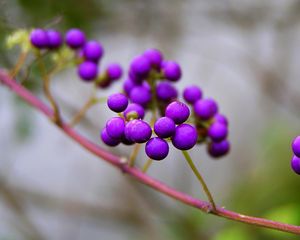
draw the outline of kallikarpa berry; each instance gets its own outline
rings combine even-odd
[[[120,93],[115,93],[117,94],[113,94],[108,97],[107,102],[108,107],[113,111],[117,113],[123,112],[127,107],[128,105],[128,99],[124,94]]]
[[[100,135],[102,140],[106,145],[110,146],[114,147],[112,146],[117,146],[120,142],[120,140],[112,138],[108,135],[106,128],[103,128]]]
[[[292,158],[291,163],[291,167],[292,169],[295,173],[300,175],[300,158],[294,155]]]
[[[156,69],[159,70],[161,65],[162,59],[163,61],[163,56],[161,52],[159,50],[155,49],[150,49],[146,50],[143,54],[149,61],[151,66]]]
[[[208,129],[208,136],[215,142],[219,142],[223,140],[227,137],[228,131],[227,126],[225,124],[217,122],[213,122]]]
[[[86,38],[84,33],[79,29],[73,28],[74,29],[70,29],[66,34],[65,39],[66,43],[70,48],[77,49],[83,47],[86,41]]]
[[[294,139],[291,145],[292,145],[292,149],[294,153],[297,157],[300,157],[300,136],[298,136],[295,138]]]
[[[144,107],[146,107],[150,101],[151,101],[152,97],[151,91],[147,88],[145,86],[141,85],[142,86],[137,86],[132,89],[130,93],[130,100],[134,103],[136,103]]]
[[[158,137],[153,137],[155,138],[151,138],[146,144],[145,147],[145,151],[148,157],[154,160],[161,160],[167,157],[167,156],[169,152],[169,146],[167,142],[165,140]]]
[[[37,48],[41,49],[46,48],[49,46],[49,40],[47,32],[43,29],[35,29],[31,32],[30,36],[30,40],[32,45]]]
[[[111,80],[116,80],[120,78],[121,78],[121,77],[123,73],[122,66],[121,68],[120,64],[116,63],[112,63],[107,66],[106,71],[107,77]]]
[[[125,122],[123,118],[119,117],[114,117],[107,121],[106,125],[106,129],[107,133],[111,138],[116,139],[120,141],[123,137],[125,128]]]
[[[189,86],[184,89],[183,96],[186,102],[191,103],[189,104],[194,104],[196,101],[201,99],[202,97],[202,91],[198,86],[192,85],[193,86]]]
[[[178,95],[176,88],[170,83],[166,81],[165,81],[158,83],[156,86],[156,95],[158,99],[163,101],[168,102],[176,99]]]
[[[218,107],[216,103],[213,99],[207,98],[209,99],[203,99],[197,100],[194,104],[194,111],[196,116],[203,120],[207,120],[213,117],[218,111]]]
[[[158,137],[163,138],[167,138],[172,136],[175,132],[175,130],[176,126],[174,122],[171,118],[167,117],[161,117],[155,122],[154,127],[154,131]]]
[[[227,126],[228,126],[228,121],[226,117],[224,115],[220,114],[216,114],[214,117],[214,121],[217,122],[221,123]]]
[[[125,111],[123,113],[125,119],[130,120],[132,119],[130,118],[142,119],[144,118],[145,112],[144,108],[140,105],[135,103],[129,103]]]
[[[147,142],[150,138],[152,134],[152,130],[149,124],[146,122],[142,120],[135,119],[128,122],[125,127],[125,134],[126,138],[136,143],[143,143]]]
[[[94,41],[89,41],[84,45],[83,50],[83,54],[86,60],[95,61],[93,62],[98,62],[103,55],[104,54],[104,50],[102,46],[99,42],[92,40]]]
[[[187,105],[183,103],[178,101],[174,101],[167,106],[165,112],[165,116],[166,116],[172,119],[176,124],[180,124],[186,121],[188,118],[190,114],[190,111]]]
[[[86,61],[82,63],[78,66],[78,74],[80,77],[82,79],[86,81],[91,81],[95,79],[97,77],[98,73],[98,67],[96,63],[90,61]]]
[[[174,135],[171,138],[172,142],[174,146],[175,147],[180,150],[188,150],[192,148],[196,145],[198,136],[197,133],[196,128],[189,124],[181,124],[176,127]]]
[[[47,29],[47,33],[46,31],[48,38],[48,47],[51,49],[56,49],[60,47],[63,43],[63,38],[60,32],[52,29],[48,30]]]
[[[226,140],[224,140],[220,142],[213,142],[209,143],[207,147],[208,151],[208,152],[212,157],[217,158],[225,155],[229,152],[230,148],[230,144],[228,140],[224,139]]]
[[[130,75],[132,76],[132,80],[137,83],[141,83],[143,80],[149,73],[151,69],[151,65],[150,62],[147,57],[143,56],[144,55],[139,55],[132,60],[130,67]]]
[[[162,67],[162,72],[165,78],[166,79],[170,81],[176,82],[177,81],[181,78],[181,69],[178,63],[174,61],[163,61],[161,65]]]

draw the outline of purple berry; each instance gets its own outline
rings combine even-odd
[[[186,104],[183,103],[178,101],[174,101],[167,106],[165,112],[165,116],[166,116],[172,119],[176,124],[180,124],[186,121],[188,118],[190,114],[190,111]]]
[[[136,86],[136,83],[135,83],[129,78],[125,80],[123,84],[123,88],[127,95],[130,95],[131,90]]]
[[[291,167],[295,173],[300,175],[300,158],[294,155],[291,161]]]
[[[186,101],[191,104],[195,103],[198,100],[202,98],[202,93],[201,89],[197,86],[193,86],[195,85],[187,87],[184,89],[183,96],[185,100]]]
[[[142,85],[141,86],[137,86],[132,89],[130,93],[130,98],[133,103],[136,103],[141,105],[142,106],[146,107],[151,100],[152,96],[151,91]]]
[[[85,35],[81,30],[74,28],[75,29],[70,29],[66,34],[65,41],[66,39],[66,44],[70,47],[74,49],[76,49],[82,47],[85,43],[86,40]]]
[[[86,61],[82,63],[78,66],[78,74],[83,80],[90,81],[96,78],[98,74],[98,67],[96,63],[88,61]]]
[[[163,139],[156,137],[155,138],[151,138],[147,143],[145,147],[145,151],[148,157],[154,160],[161,160],[167,157],[167,156],[169,152],[169,146],[167,142]]]
[[[174,134],[176,126],[174,122],[171,118],[165,117],[161,117],[155,122],[154,126],[154,130],[158,137],[162,138],[166,138],[170,137]]]
[[[47,48],[49,44],[49,39],[46,31],[42,29],[35,29],[31,32],[30,36],[30,40],[33,46],[40,49],[45,48]]]
[[[298,136],[293,140],[292,145],[292,149],[294,153],[297,157],[300,157],[300,136]]]
[[[121,138],[121,142],[125,145],[132,145],[135,143],[133,141],[127,138],[125,134],[124,133],[122,140]]]
[[[83,48],[83,54],[85,58],[86,59],[91,61],[98,62],[101,57],[103,56],[104,50],[102,46],[99,42],[95,41],[90,41],[86,43]]]
[[[123,72],[121,66],[119,64],[115,63],[111,63],[107,68],[106,71],[109,79],[113,80],[117,80],[117,79],[121,78]]]
[[[136,119],[127,123],[125,129],[125,134],[126,138],[136,143],[143,143],[147,142],[150,138],[152,134],[152,130],[148,123],[142,120],[138,120]]]
[[[174,82],[179,80],[181,77],[181,69],[179,65],[179,64],[174,61],[164,61],[162,65],[162,71],[164,75],[164,76],[167,80],[174,81]]]
[[[208,136],[215,142],[219,142],[223,140],[227,137],[228,131],[227,126],[222,123],[216,122],[215,122],[209,127],[208,132]]]
[[[182,124],[178,126],[177,126],[175,130],[175,132],[171,139],[174,146],[175,147],[178,149],[183,150],[188,150],[194,147],[197,141],[197,137],[198,139],[196,128],[188,124]]]
[[[54,49],[58,48],[62,45],[63,41],[63,39],[61,33],[55,30],[47,30],[48,40],[49,40],[48,45],[48,46],[50,49]]]
[[[194,104],[194,111],[197,116],[204,120],[207,120],[214,116],[218,111],[218,107],[216,103],[213,99],[203,99],[196,101]]]
[[[129,120],[130,120],[131,117],[134,116],[139,119],[143,119],[145,114],[145,110],[144,109],[141,105],[134,103],[130,103],[126,109],[123,114],[126,119]]]
[[[140,78],[144,78],[147,76],[151,69],[151,66],[149,61],[145,56],[141,55],[136,57],[132,60],[130,67],[130,73],[135,77]]]
[[[111,95],[108,97],[107,104],[109,108],[113,111],[118,113],[121,112],[122,112],[127,108],[128,104],[128,99],[124,94],[120,93],[116,93],[116,94]]]
[[[225,155],[229,152],[230,148],[230,144],[228,140],[224,140],[220,142],[212,142],[209,144],[208,145],[208,152],[212,157],[217,158]]]
[[[107,133],[111,138],[116,139],[121,141],[122,137],[123,138],[125,127],[125,122],[123,118],[119,117],[114,117],[107,121],[106,125],[106,129]]]
[[[223,124],[227,126],[228,126],[228,121],[226,117],[224,115],[220,114],[216,114],[214,117],[215,122],[218,122]]]
[[[109,146],[117,146],[120,142],[119,140],[111,138],[107,133],[106,128],[102,128],[104,129],[101,132],[101,138],[104,143]]]
[[[158,99],[163,101],[168,102],[172,100],[176,99],[178,94],[176,89],[173,85],[168,82],[164,81],[157,84],[156,89],[156,94]]]
[[[143,55],[148,59],[152,67],[153,67],[157,69],[159,69],[162,61],[163,59],[162,53],[159,50],[155,49],[149,49],[145,51]]]

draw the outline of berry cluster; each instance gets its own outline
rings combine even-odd
[[[300,175],[300,136],[298,136],[293,140],[292,145],[292,150],[294,154],[291,161],[291,167],[295,173],[296,173]]]
[[[84,32],[78,29],[70,29],[66,33],[64,38],[61,33],[55,30],[34,29],[30,35],[30,41],[33,46],[38,49],[43,49],[56,50],[60,48],[64,43],[71,49],[75,52],[75,57],[79,63],[77,67],[77,72],[80,78],[85,81],[88,82],[94,81],[97,86],[101,88],[105,88],[109,86],[112,82],[118,79],[122,76],[122,69],[120,65],[116,63],[109,64],[103,73],[99,75],[99,63],[101,59],[104,54],[104,49],[101,43],[94,40],[87,41]]]

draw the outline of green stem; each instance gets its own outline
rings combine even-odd
[[[195,165],[194,164],[192,159],[187,151],[182,151],[183,154],[186,160],[194,173],[198,179],[201,184],[204,191],[207,196],[209,201],[211,204],[213,208],[213,210],[216,210],[216,206],[212,196],[203,178],[200,173],[197,169]]]
[[[129,162],[129,166],[132,167],[135,165],[135,161],[140,149],[140,147],[141,145],[137,143],[136,143],[132,152],[130,156]]]
[[[148,159],[144,165],[142,169],[142,172],[146,173],[149,168],[151,165],[153,161],[152,159],[148,158]]]

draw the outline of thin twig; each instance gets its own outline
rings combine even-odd
[[[142,172],[145,173],[146,173],[149,168],[151,165],[153,161],[152,159],[148,158],[142,169]]]

